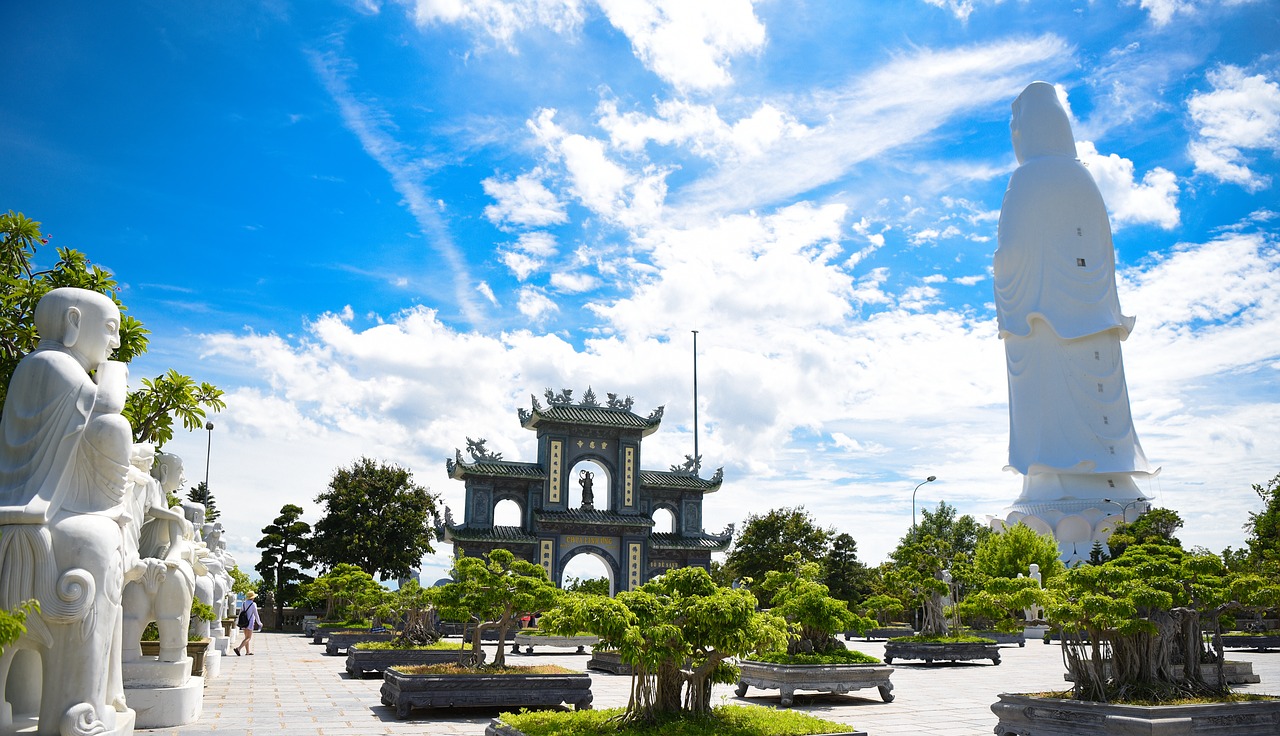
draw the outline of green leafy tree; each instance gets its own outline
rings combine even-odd
[[[201,481],[195,486],[188,489],[187,500],[196,503],[204,505],[205,509],[205,522],[211,523],[217,520],[220,515],[220,511],[216,506],[216,500],[213,494],[209,493],[205,482]]]
[[[911,602],[922,607],[923,613],[920,632],[921,636],[938,637],[947,637],[948,626],[944,613],[944,599],[949,593],[949,584],[944,580],[949,548],[946,542],[931,536],[926,536],[916,541],[899,546],[894,552],[893,565],[885,576],[886,586],[910,592]]]
[[[858,559],[856,542],[852,536],[846,533],[839,533],[832,538],[830,547],[823,561],[822,583],[826,585],[833,597],[848,602],[862,599],[870,594],[874,584],[874,572]]]
[[[567,584],[563,589],[568,592],[576,592],[585,594],[602,595],[606,596],[610,595],[610,586],[609,579],[604,577],[585,579],[581,579],[574,577],[570,577]]]
[[[344,563],[353,564],[382,580],[408,577],[425,555],[433,551],[434,528],[439,519],[437,495],[414,483],[410,470],[362,457],[351,465],[337,470],[325,491],[317,495],[316,501],[324,506],[323,515],[315,525],[308,549],[316,563],[328,567]]]
[[[551,582],[542,566],[516,557],[508,550],[498,549],[490,552],[487,558],[463,557],[456,559],[451,574],[454,582],[441,586],[436,594],[436,601],[442,616],[449,620],[469,621],[472,625],[473,661],[481,661],[483,635],[486,631],[496,630],[499,643],[493,665],[501,668],[505,662],[505,647],[501,645],[508,631],[516,627],[522,617],[553,608],[563,593]]]
[[[1137,544],[1128,546],[1122,554],[1101,565],[1083,565],[1066,571],[1054,584],[1047,618],[1064,631],[1064,658],[1075,684],[1074,693],[1078,699],[1102,701],[1140,699],[1159,702],[1191,696],[1226,694],[1228,687],[1222,673],[1223,653],[1219,629],[1224,613],[1243,607],[1256,607],[1280,604],[1280,586],[1277,581],[1229,574],[1221,560],[1212,555],[1191,555],[1173,545]],[[1218,685],[1209,685],[1201,664],[1212,661]],[[1180,675],[1173,668],[1174,663],[1183,665]]]
[[[955,606],[956,614],[975,628],[1012,632],[1021,631],[1025,624],[1024,616],[1027,609],[1044,607],[1050,599],[1049,591],[1041,586],[1032,578],[991,577],[986,580],[982,589],[972,592]]]
[[[862,601],[857,608],[866,616],[872,617],[881,626],[897,620],[905,611],[906,605],[900,597],[881,593],[869,597]]]
[[[173,370],[169,371],[152,379],[143,378],[141,388],[128,394],[122,413],[134,429],[135,441],[153,443],[159,448],[173,438],[174,417],[180,419],[184,428],[190,431],[204,428],[207,408],[217,412],[225,407],[221,390],[206,382],[197,384],[194,380]]]
[[[772,595],[774,602],[772,613],[782,616],[797,628],[787,644],[787,654],[825,653],[835,650],[843,650],[844,646],[835,638],[834,633],[852,630],[864,632],[874,626],[875,621],[850,611],[845,602],[832,597],[828,587],[818,581],[822,567],[816,563],[803,561],[798,553],[791,553],[784,561],[787,570],[767,572],[762,588]]]
[[[612,598],[567,594],[559,607],[546,613],[539,627],[562,635],[586,630],[600,637],[600,647],[617,650],[621,659],[633,666],[632,692],[622,722],[653,722],[664,716],[685,712],[702,716],[710,712],[711,684],[736,682],[737,668],[728,660],[758,651],[779,651],[787,644],[788,626],[780,616],[757,611],[757,599],[748,589],[717,586],[706,570],[696,567],[674,569],[632,591],[622,591]]]
[[[311,532],[310,524],[300,519],[304,509],[294,504],[285,504],[276,518],[262,529],[263,536],[256,545],[262,551],[261,558],[255,569],[262,578],[264,584],[272,590],[276,611],[277,631],[282,627],[284,607],[293,603],[300,596],[300,585],[313,579],[302,571],[311,565],[304,547]]]
[[[763,594],[761,585],[768,571],[780,569],[787,554],[799,553],[803,560],[821,562],[827,555],[827,549],[834,530],[820,528],[810,513],[801,506],[771,510],[763,515],[750,514],[734,541],[734,546],[727,555],[726,564],[734,578],[743,581],[746,586],[765,605],[769,604],[768,596]]]
[[[975,554],[978,544],[992,533],[988,527],[980,523],[970,515],[957,516],[957,509],[944,501],[939,503],[936,510],[921,509],[921,522],[910,528],[899,544],[908,544],[930,536],[936,540],[942,554],[948,559],[958,556],[971,557]]]
[[[1266,565],[1274,572],[1280,573],[1280,474],[1276,474],[1265,486],[1255,484],[1251,487],[1265,505],[1261,512],[1249,512],[1249,520],[1244,527],[1249,534],[1248,543],[1250,560],[1259,566]]]
[[[326,608],[324,619],[328,621],[363,622],[378,608],[383,605],[390,592],[379,584],[370,574],[351,564],[341,563],[303,587],[304,596],[312,600],[323,602]]]
[[[1020,522],[1000,532],[988,535],[978,543],[973,559],[976,572],[983,576],[991,578],[1016,578],[1020,575],[1028,575],[1030,564],[1037,563],[1044,585],[1048,585],[1052,579],[1066,570],[1060,559],[1058,546],[1053,536],[1040,533]]]
[[[110,272],[90,263],[85,253],[69,248],[57,248],[58,260],[51,268],[41,270],[34,265],[38,250],[50,240],[40,231],[40,223],[11,210],[0,216],[0,408],[4,402],[13,372],[20,360],[36,348],[39,338],[35,330],[34,313],[40,298],[54,288],[73,287],[91,290],[112,298],[121,311],[120,346],[114,353],[113,359],[126,363],[147,351],[149,333],[120,300],[118,283]],[[151,442],[159,447],[172,438],[173,416],[179,417],[188,429],[202,427],[207,411],[219,411],[225,407],[220,390],[208,383],[195,384],[192,378],[170,371],[160,377],[143,380],[143,387],[129,394],[122,414],[130,421],[136,442]]]
[[[1153,545],[1164,545],[1182,548],[1181,542],[1174,536],[1175,532],[1183,526],[1183,521],[1178,513],[1170,509],[1152,508],[1142,514],[1131,523],[1120,522],[1116,524],[1108,541],[1109,552],[1113,558],[1120,557],[1129,546],[1138,544]]]

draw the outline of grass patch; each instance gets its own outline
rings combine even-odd
[[[350,620],[339,622],[324,622],[317,624],[317,628],[329,630],[345,630],[347,629],[368,631],[372,626],[372,620]]]
[[[784,652],[752,655],[750,660],[778,664],[815,665],[860,664],[880,664],[881,660],[856,650],[850,650],[844,649],[822,654],[805,654],[789,655]]]
[[[425,665],[399,665],[392,668],[403,674],[412,675],[436,674],[441,675],[498,675],[515,674],[528,675],[532,674],[545,675],[580,674],[580,672],[555,665],[521,666],[483,666],[476,668],[469,668],[453,663]]]
[[[433,644],[423,645],[412,645],[408,646],[398,645],[391,641],[367,642],[359,643],[353,646],[361,650],[393,651],[415,651],[419,650],[444,651],[463,651],[463,645],[456,641],[452,642],[442,640]],[[467,650],[471,648],[466,645]]]
[[[931,643],[942,644],[961,644],[965,643],[984,644],[995,644],[996,642],[989,638],[973,636],[960,636],[942,637],[918,635],[914,636],[895,637],[887,640],[891,642],[908,643],[920,643],[927,644]]]
[[[621,736],[803,736],[853,731],[848,725],[822,719],[792,710],[777,710],[756,706],[727,705],[714,708],[711,716],[700,718],[689,716],[667,718],[651,724],[635,725],[622,729],[609,720],[621,714],[621,708],[567,712],[522,710],[519,714],[504,713],[499,716],[501,721],[529,736],[599,736],[603,734],[617,734]]]

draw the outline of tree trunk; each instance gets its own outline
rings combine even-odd
[[[658,713],[673,713],[681,710],[681,693],[683,678],[679,668],[673,662],[665,661],[660,664],[656,676],[656,685],[653,706],[654,711]]]
[[[936,592],[930,592],[924,603],[924,615],[922,626],[921,635],[943,637],[947,635],[947,625],[943,611],[942,596]]]

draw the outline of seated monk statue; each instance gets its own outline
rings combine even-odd
[[[119,345],[120,312],[110,297],[84,289],[57,288],[42,297],[35,311],[35,326],[40,339],[36,349],[21,360],[13,373],[0,422],[0,603],[0,608],[12,608],[28,599],[37,599],[41,609],[26,620],[27,632],[0,654],[0,734],[35,728],[41,733],[116,733],[132,730],[133,718],[119,690],[120,598],[124,578],[123,499],[126,493],[133,433],[122,413],[127,390],[127,366],[108,358]]]

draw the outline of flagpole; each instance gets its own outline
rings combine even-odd
[[[698,395],[697,372],[697,330],[692,330],[693,340],[693,393],[694,441],[693,468],[696,474],[699,470],[699,464],[698,431],[699,427],[698,416]]]

